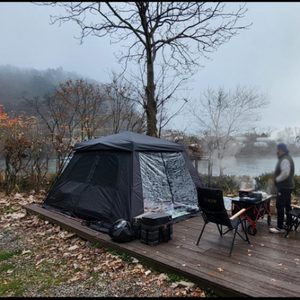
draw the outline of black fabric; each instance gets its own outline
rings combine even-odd
[[[220,224],[221,225],[231,226],[224,204],[223,195],[222,191],[218,189],[208,188],[198,188],[197,191],[198,198],[200,209],[205,211],[205,216],[207,220],[207,221]]]
[[[188,169],[196,187],[203,186],[202,182],[191,162],[186,154],[183,146],[179,144],[141,134],[130,132],[123,132],[121,133],[76,144],[74,148],[74,154],[71,160],[50,191],[43,202],[42,206],[84,220],[105,222],[111,224],[117,220],[122,219],[132,222],[133,218],[144,213],[144,205],[143,190],[139,158],[139,151],[175,152],[182,153]]]
[[[142,224],[152,226],[164,224],[172,220],[172,216],[170,214],[162,213],[157,213],[153,214],[150,214],[142,217]]]
[[[95,165],[96,161],[95,161],[98,156],[98,153],[87,153],[79,158],[76,164],[74,164],[69,172],[68,179],[69,180],[73,180],[79,182],[86,182],[91,171],[93,166]]]
[[[44,207],[50,207],[69,215],[87,220],[96,220],[110,222],[112,223],[121,217],[130,219],[130,211],[127,207],[129,196],[127,192],[128,180],[128,159],[129,153],[91,151],[93,152],[89,152],[75,153],[71,161],[62,175],[55,184],[44,201]]]
[[[159,244],[163,242],[167,242],[172,239],[173,233],[173,224],[171,220],[163,225],[154,225],[156,226],[142,224],[141,227],[141,231],[140,238],[141,242],[150,246],[154,246]]]
[[[275,185],[277,188],[284,189],[294,189],[294,186],[295,188],[293,177],[294,179],[294,162],[292,158],[288,153],[284,153],[278,157],[278,161],[275,168],[275,173],[274,175],[275,179],[281,174],[282,170],[281,169],[281,162],[285,159],[287,159],[289,161],[290,165],[290,172],[288,176],[285,180],[278,182],[275,180]]]
[[[125,220],[121,219],[116,221],[112,224],[112,225],[109,230],[109,236],[116,242],[122,243],[131,241],[134,237],[133,230],[130,222],[129,222]]]
[[[246,226],[246,217],[239,216],[232,220],[230,219],[228,214],[225,208],[224,203],[223,195],[222,191],[218,189],[208,188],[197,188],[198,201],[200,210],[204,221],[204,225],[197,241],[196,245],[198,245],[202,235],[206,226],[210,222],[216,224],[221,237],[230,231],[234,232],[230,250],[229,256],[231,256],[236,234],[237,234],[241,237],[243,241],[250,243],[247,233]],[[240,233],[238,231],[238,227],[241,223],[245,237]],[[222,226],[226,226],[226,229],[224,231]]]
[[[291,221],[290,217],[291,216],[287,214],[291,209],[291,194],[293,190],[291,189],[277,189],[276,201],[277,217],[277,227],[281,229],[283,229],[284,215],[284,211],[286,212],[287,216],[287,220],[286,225],[289,226]]]
[[[80,225],[89,227],[94,230],[105,233],[109,233],[109,229],[111,228],[112,224],[110,223],[94,221],[84,221],[80,223],[82,224]]]
[[[287,211],[287,215],[290,219],[290,224],[288,225],[287,226],[286,232],[284,237],[286,238],[287,237],[289,233],[292,229],[294,227],[295,232],[300,224],[300,209],[296,208],[294,208],[288,212]]]
[[[117,183],[119,166],[118,159],[116,155],[106,154],[101,154],[95,170],[90,179],[91,184],[98,185],[104,187],[106,187],[115,188]]]
[[[132,152],[133,151],[177,151],[184,152],[185,150],[181,144],[172,142],[166,140],[148,136],[144,134],[140,134],[128,131],[126,131],[117,134],[98,138],[83,142],[75,144],[74,151],[99,150],[120,150]]]

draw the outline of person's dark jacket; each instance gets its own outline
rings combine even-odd
[[[275,185],[277,188],[278,189],[294,189],[294,163],[292,158],[288,153],[284,153],[278,157],[278,161],[275,170],[275,177],[274,182],[275,180]],[[281,164],[283,160],[288,160],[288,161],[290,165],[290,171],[288,175],[285,179],[281,181],[277,181],[276,179],[282,172]]]

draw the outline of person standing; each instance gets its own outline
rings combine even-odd
[[[274,178],[274,182],[277,189],[276,201],[277,217],[277,226],[274,228],[270,228],[270,233],[285,233],[285,228],[290,225],[291,220],[288,214],[286,220],[286,225],[284,225],[284,209],[287,214],[291,209],[291,194],[294,189],[294,162],[292,158],[289,154],[289,151],[285,143],[278,143],[276,155],[277,153],[278,160],[277,164],[275,168]]]

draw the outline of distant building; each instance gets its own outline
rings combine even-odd
[[[268,143],[266,142],[254,142],[253,145],[255,147],[264,147],[264,148],[268,147]]]

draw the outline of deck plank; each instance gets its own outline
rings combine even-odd
[[[79,221],[74,220],[43,208],[37,204],[23,206],[30,213],[41,214],[44,219],[56,224],[69,231],[75,232],[80,237],[110,249],[119,251],[135,257],[147,263],[161,271],[171,273],[188,278],[202,287],[211,289],[220,296],[271,297],[289,297],[298,296],[300,291],[299,283],[300,275],[300,232],[291,232],[288,238],[284,238],[283,235],[275,235],[269,233],[266,219],[258,219],[257,224],[257,236],[249,236],[251,244],[242,241],[237,235],[231,258],[228,256],[232,239],[232,232],[221,237],[215,224],[208,224],[197,247],[196,243],[203,225],[203,220],[201,216],[192,218],[173,224],[173,238],[168,242],[151,247],[142,243],[138,239],[128,243],[114,243],[107,234],[96,231],[81,225]],[[275,226],[276,218],[272,218],[271,225]]]

